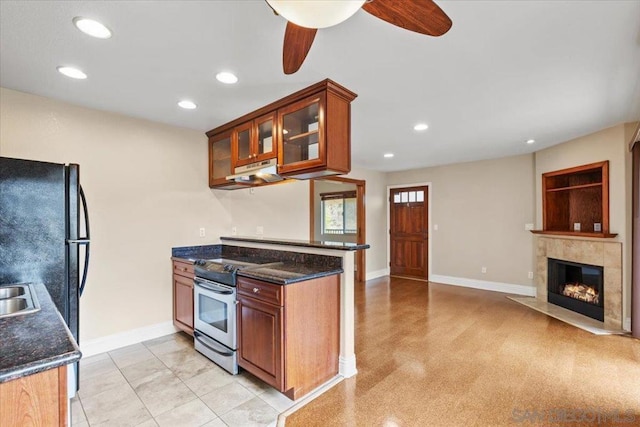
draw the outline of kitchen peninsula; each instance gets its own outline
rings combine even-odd
[[[369,249],[369,244],[360,244],[340,242],[296,240],[233,236],[231,237],[221,237],[221,241],[239,246],[259,249],[314,254],[337,257],[341,259],[343,271],[340,275],[340,341],[339,374],[347,378],[357,374],[355,351],[354,295],[354,274],[355,264],[354,257],[355,251]]]
[[[193,317],[189,317],[190,309],[185,305],[193,291],[186,288],[186,278],[194,276],[194,262],[196,273],[203,260],[218,262],[217,257],[227,261],[260,264],[237,270],[238,314],[238,359],[241,366],[294,399],[303,395],[325,382],[337,374],[347,378],[356,374],[354,343],[354,251],[370,248],[365,244],[272,239],[233,236],[221,238],[223,244],[192,247],[173,248],[172,257],[174,264],[174,324],[189,333],[194,333]],[[251,350],[252,340],[242,336],[244,332],[262,329],[268,345],[259,349]],[[320,373],[313,378],[292,380],[308,373],[309,360]],[[299,358],[301,352],[307,352],[307,363]],[[296,350],[288,348],[296,342],[300,342]],[[261,323],[251,325],[257,318]]]

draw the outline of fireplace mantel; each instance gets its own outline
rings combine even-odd
[[[538,234],[548,235],[565,236],[582,237],[589,238],[614,238],[619,234],[615,233],[600,233],[588,232],[566,231],[539,230],[531,230],[531,233]]]

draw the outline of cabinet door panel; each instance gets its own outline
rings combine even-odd
[[[251,130],[252,122],[247,123],[239,126],[234,130],[234,141],[237,151],[236,166],[250,163],[254,161],[251,144]]]
[[[229,182],[224,178],[232,174],[232,151],[231,136],[230,132],[225,134],[217,135],[209,139],[209,174],[210,180],[209,185],[213,186],[223,185]]]
[[[173,275],[174,285],[174,321],[177,326],[189,333],[192,333],[193,327],[193,281],[180,275]]]
[[[279,389],[283,383],[282,372],[283,361],[282,356],[282,319],[282,308],[263,303],[252,298],[238,297],[239,365],[264,381]]]
[[[254,122],[255,147],[253,147],[254,161],[258,161],[270,159],[275,157],[277,152],[276,114],[274,112],[258,118]]]
[[[280,139],[279,164],[281,173],[290,172],[323,165],[326,160],[325,150],[324,105],[325,95],[321,94],[304,99],[278,111],[278,134]]]

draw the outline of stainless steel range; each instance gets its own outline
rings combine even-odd
[[[238,270],[252,267],[268,263],[257,259],[229,259],[219,258],[207,260],[197,260],[194,264],[195,277],[194,282],[194,343],[195,349],[232,374],[238,374],[237,353],[236,312],[236,275]]]

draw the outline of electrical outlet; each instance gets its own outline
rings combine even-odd
[[[201,237],[205,237],[206,233],[206,231],[204,227],[200,227],[202,228],[199,228],[199,236]]]
[[[528,279],[533,279],[534,275],[533,276],[533,272],[529,271],[531,272],[528,272]]]
[[[436,231],[438,230],[438,224],[434,224],[433,228],[435,232]]]
[[[262,235],[264,234],[264,230],[263,226],[257,226],[256,229],[256,234],[258,235]]]
[[[534,229],[534,224],[532,223],[526,223],[525,225],[525,229],[526,231],[530,231]]]
[[[254,188],[250,188],[249,190],[250,194],[255,194],[255,190]]]
[[[237,226],[236,228],[235,226],[231,228],[231,234],[233,235],[237,235]]]
[[[486,267],[482,267],[481,270],[482,273],[486,273],[487,272],[487,268]]]

